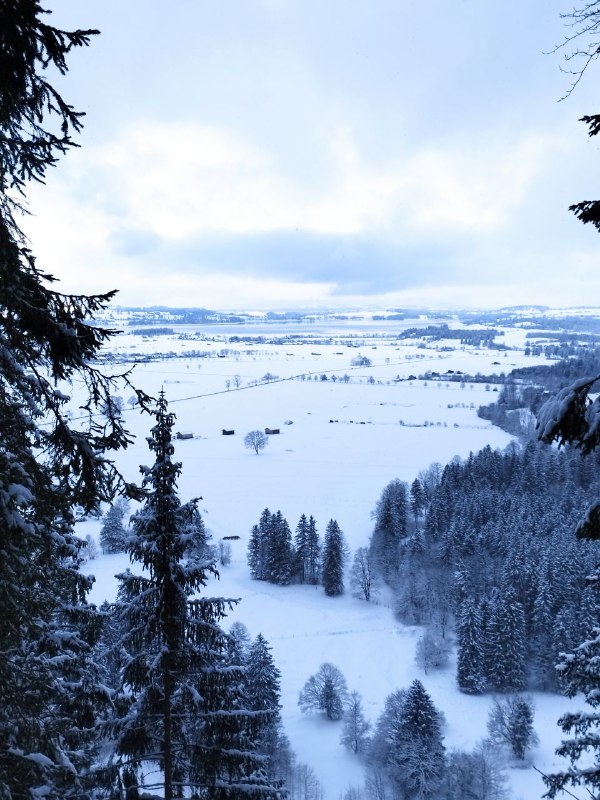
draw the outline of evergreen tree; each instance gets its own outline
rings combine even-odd
[[[539,741],[533,727],[533,706],[532,702],[520,696],[516,701],[509,717],[510,743],[512,751],[516,758],[524,761],[526,750],[534,745]]]
[[[325,534],[325,538],[323,552],[322,575],[322,581],[326,596],[337,596],[344,593],[344,544],[343,535],[337,522],[333,519],[328,522]]]
[[[457,620],[457,646],[458,650],[457,665],[457,680],[459,688],[464,692],[474,694],[482,692],[485,688],[484,667],[484,654],[482,644],[482,628],[480,610],[471,598],[467,597],[463,602]]]
[[[487,684],[495,690],[503,692],[523,689],[525,685],[526,671],[526,654],[525,621],[522,606],[516,600],[512,590],[508,589],[498,595],[495,603],[491,609],[486,632],[487,667]]]
[[[583,590],[578,610],[577,619],[578,624],[577,639],[578,642],[584,641],[587,637],[592,629],[597,625],[599,617],[598,612],[598,599],[597,594],[592,587],[588,585]]]
[[[251,577],[257,580],[266,580],[266,573],[265,569],[266,557],[266,537],[259,525],[253,525],[248,546],[247,559],[250,570]]]
[[[261,515],[258,525],[253,526],[249,541],[247,558],[252,578],[259,580],[268,580],[267,569],[267,563],[272,514],[269,509],[265,508]]]
[[[398,567],[400,542],[407,536],[408,489],[406,483],[395,479],[385,487],[373,513],[375,524],[374,530],[371,538],[370,549],[381,573],[387,581],[391,581],[396,575]]]
[[[530,646],[533,652],[532,663],[535,676],[535,684],[542,690],[550,691],[556,689],[556,678],[554,666],[556,651],[554,645],[552,633],[555,629],[555,620],[552,610],[552,601],[550,584],[543,568],[538,579],[534,603],[532,631]]]
[[[592,749],[596,754],[600,751],[600,714],[599,710],[600,702],[598,665],[600,661],[600,627],[595,627],[588,638],[571,653],[564,655],[558,667],[567,696],[572,697],[581,692],[591,710],[565,713],[558,721],[562,731],[570,737],[562,742],[556,753],[569,759],[571,765],[561,772],[545,776],[544,780],[549,788],[547,796],[553,799],[559,792],[568,791],[565,787],[584,785],[591,797],[597,797],[600,790],[600,766],[597,759],[581,768],[577,764],[582,755]],[[595,580],[600,577],[596,573]]]
[[[99,609],[99,618],[101,627],[98,639],[94,648],[97,659],[101,666],[103,673],[103,682],[105,686],[115,688],[120,686],[122,661],[121,644],[123,633],[121,622],[115,611],[114,605],[104,600]]]
[[[389,769],[393,782],[410,797],[427,799],[436,798],[444,771],[445,761],[439,714],[420,681],[415,680],[405,694],[400,715],[392,723],[388,732],[389,754]]]
[[[306,517],[303,513],[295,530],[294,545],[295,554],[294,559],[294,574],[301,584],[307,582],[308,562],[308,535],[309,525]]]
[[[252,712],[265,712],[257,733],[256,742],[257,750],[268,758],[265,768],[269,779],[281,779],[285,777],[286,765],[290,755],[290,746],[284,734],[280,714],[280,672],[275,665],[268,643],[260,633],[249,648],[246,663],[246,670],[244,680],[246,705]]]
[[[283,516],[280,510],[270,517],[268,532],[265,569],[267,580],[280,585],[288,585],[291,581],[293,569],[294,555],[292,544],[292,537],[288,522]]]
[[[104,553],[118,553],[124,551],[127,532],[123,524],[123,519],[128,507],[127,501],[123,498],[118,498],[105,514],[102,526],[100,532],[100,541],[102,549]]]
[[[271,649],[262,634],[259,634],[249,648],[246,663],[246,671],[245,676],[246,690],[245,694],[247,699],[249,709],[253,711],[268,711],[272,713],[273,717],[271,721],[279,720],[280,698],[280,673],[274,663],[271,653]]]
[[[314,518],[311,515],[308,522],[305,553],[306,551],[306,563],[305,570],[306,582],[312,585],[318,585],[320,580],[321,566],[321,548],[320,539]]]
[[[419,525],[419,520],[423,513],[426,503],[425,491],[421,483],[417,477],[410,486],[410,504],[414,519],[415,525],[415,530],[418,531]]]
[[[362,704],[362,698],[358,692],[352,691],[349,696],[343,718],[343,727],[340,741],[343,745],[356,754],[364,754],[367,748],[369,740],[368,735],[370,728],[370,724],[365,720]]]
[[[403,709],[407,691],[406,689],[400,689],[387,696],[384,702],[384,708],[376,723],[369,751],[370,761],[378,768],[387,770],[390,762],[390,757],[393,741],[392,731],[399,725],[402,718]]]
[[[557,753],[569,757],[572,766],[561,773],[549,776],[545,781],[549,787],[548,796],[553,797],[568,785],[584,785],[590,794],[600,789],[600,769],[598,765],[600,749],[600,715],[597,711],[600,700],[600,676],[598,671],[600,630],[596,627],[575,652],[566,656],[558,667],[567,683],[567,693],[571,696],[582,691],[593,711],[585,713],[567,714],[558,721],[564,732],[574,736],[563,742]],[[599,374],[577,381],[548,400],[540,410],[538,417],[539,438],[548,443],[571,444],[587,455],[597,450],[600,444],[597,421],[600,401],[596,392]],[[569,16],[575,27],[574,35],[565,40],[569,42],[576,38],[583,38],[583,45],[576,48],[574,54],[584,60],[576,72],[576,84],[597,53],[597,44],[592,43],[598,22],[597,3],[586,3],[571,12]],[[597,541],[600,537],[600,503],[596,501],[588,510],[586,517],[579,525],[576,532],[579,539]],[[599,201],[584,201],[569,207],[579,219],[600,229]],[[589,136],[595,136],[600,132],[599,115],[592,115],[581,118],[589,128]],[[590,749],[594,754],[594,766],[579,768],[577,763],[583,752],[587,756]],[[598,570],[587,580],[597,593],[600,588],[600,574]]]
[[[183,787],[196,787],[212,798],[236,797],[243,787],[252,784],[257,795],[272,797],[277,794],[261,775],[260,760],[253,752],[253,738],[262,715],[243,710],[241,688],[243,669],[228,662],[228,638],[218,624],[233,601],[200,598],[195,595],[205,587],[209,574],[217,574],[212,562],[197,559],[198,550],[195,501],[182,506],[176,491],[181,465],[172,461],[173,449],[171,433],[174,421],[162,391],[155,412],[156,423],[148,441],[156,459],[152,467],[142,467],[147,494],[143,508],[132,518],[134,535],[126,546],[132,560],[144,567],[144,574],[122,573],[117,607],[124,625],[122,644],[126,654],[121,680],[131,703],[122,718],[115,721],[117,749],[122,765],[135,772],[140,783],[146,782],[143,764],[160,763],[165,800],[183,796]]]
[[[214,562],[218,555],[220,559],[223,557],[223,550],[211,543],[212,535],[206,528],[205,524],[200,512],[196,506],[192,506],[190,510],[190,517],[189,524],[194,533],[193,540],[194,552],[193,554],[194,558],[200,561]],[[219,544],[228,544],[226,541]]]
[[[82,777],[92,760],[96,672],[90,653],[99,629],[97,616],[84,602],[90,582],[79,574],[80,545],[73,535],[73,509],[78,504],[86,513],[113,499],[116,483],[122,483],[109,455],[130,441],[117,415],[99,418],[94,416],[120,379],[107,377],[98,367],[97,356],[111,332],[92,324],[114,295],[74,296],[60,294],[52,285],[54,279],[39,268],[17,224],[29,180],[44,183],[46,170],[75,144],[73,137],[82,127],[81,115],[50,84],[52,75],[66,75],[68,52],[88,45],[94,30],[62,31],[51,25],[37,0],[16,0],[0,4],[0,288],[0,517],[2,521],[0,552],[0,796],[62,798],[80,795],[86,791]],[[66,387],[70,382],[82,385],[84,417],[75,427],[69,423]]]

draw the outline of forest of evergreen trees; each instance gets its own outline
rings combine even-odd
[[[595,592],[585,585],[585,576],[594,569],[596,556],[593,544],[575,540],[576,526],[600,492],[597,458],[584,458],[575,450],[560,451],[532,441],[520,450],[516,446],[503,453],[486,448],[464,461],[456,460],[447,465],[424,494],[426,506],[422,524],[416,515],[411,521],[411,489],[397,480],[385,488],[376,510],[371,550],[394,594],[396,611],[403,622],[431,626],[445,636],[453,619],[458,655],[458,686],[469,692],[559,688],[554,667],[560,652],[569,652],[590,631],[597,617],[598,601]]]

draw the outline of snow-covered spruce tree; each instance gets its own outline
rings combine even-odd
[[[125,541],[128,534],[123,524],[123,520],[128,507],[127,501],[123,498],[118,498],[105,514],[100,532],[100,541],[102,549],[104,553],[119,553],[124,551],[125,547]]]
[[[88,733],[94,729],[94,667],[86,664],[95,637],[96,619],[84,601],[89,582],[78,571],[80,545],[72,534],[74,506],[90,511],[111,500],[119,478],[107,456],[130,440],[119,419],[93,416],[114,391],[113,382],[98,368],[97,355],[111,332],[89,323],[106,307],[114,292],[93,296],[60,294],[53,286],[54,278],[40,270],[17,223],[29,180],[43,183],[48,169],[75,144],[73,137],[82,127],[82,115],[65,101],[50,82],[53,75],[66,74],[69,51],[87,46],[95,30],[62,31],[53,26],[37,0],[11,0],[0,5],[0,344],[0,797],[21,798],[43,793],[45,798],[67,798],[84,793],[83,774],[90,760]],[[68,397],[60,390],[71,382],[80,385],[84,418],[73,428],[68,419]]]
[[[391,723],[388,734],[388,769],[392,781],[405,796],[427,799],[437,798],[445,764],[445,751],[441,732],[440,715],[420,681],[415,680],[406,692],[400,713]]]
[[[256,754],[252,737],[267,715],[243,710],[241,686],[244,670],[229,663],[228,637],[218,625],[234,601],[196,596],[205,586],[209,575],[217,574],[212,562],[198,558],[195,500],[183,506],[178,499],[176,482],[182,466],[172,460],[173,450],[171,431],[174,420],[162,391],[155,412],[156,423],[147,442],[156,457],[152,467],[142,467],[146,498],[142,509],[132,517],[133,535],[126,546],[131,559],[145,569],[140,576],[128,571],[120,575],[117,611],[126,629],[121,644],[127,654],[122,672],[123,689],[130,702],[125,714],[114,723],[118,764],[136,773],[139,783],[148,788],[161,788],[166,800],[181,797],[191,788],[210,798],[238,798],[251,788],[255,796],[277,797],[279,793],[269,785],[261,770],[262,759]],[[144,767],[153,764],[146,777]],[[155,769],[160,764],[160,780]]]
[[[558,721],[559,726],[569,738],[564,740],[556,751],[558,755],[568,758],[571,766],[561,772],[545,776],[544,781],[549,788],[546,796],[553,798],[564,791],[568,793],[567,786],[584,786],[594,798],[599,797],[600,787],[600,767],[596,756],[600,752],[600,666],[600,627],[595,627],[591,633],[590,638],[578,646],[573,653],[563,654],[563,658],[557,667],[565,686],[565,692],[570,698],[581,692],[591,710],[564,714]],[[578,762],[583,755],[585,759],[585,766],[579,767]],[[590,750],[596,754],[594,760],[590,761]],[[600,575],[595,575],[596,580],[600,579]]]
[[[396,576],[398,566],[400,542],[407,536],[408,501],[408,489],[407,484],[395,478],[385,487],[377,504],[372,514],[375,524],[370,544],[370,550],[378,569],[386,581],[392,581]]]
[[[320,539],[314,518],[311,514],[308,521],[308,526],[305,551],[306,555],[305,566],[305,578],[306,582],[312,585],[318,585],[320,581],[321,567],[321,546]]]
[[[465,597],[460,607],[456,621],[457,643],[457,682],[461,691],[472,694],[481,693],[485,688],[484,665],[484,655],[482,639],[482,622],[479,607],[471,597]]]
[[[198,560],[206,560],[210,561],[215,560],[220,557],[219,546],[212,544],[212,534],[206,527],[200,512],[197,507],[193,507],[191,511],[191,516],[190,523],[194,530],[194,557]]]
[[[291,755],[290,745],[284,734],[280,714],[280,672],[274,663],[269,645],[265,638],[260,633],[249,648],[246,660],[246,670],[244,680],[245,691],[244,695],[247,708],[255,712],[266,712],[257,732],[256,741],[257,750],[269,758],[265,767],[268,777],[275,780],[285,778]]]
[[[258,525],[254,525],[251,530],[247,553],[247,561],[250,571],[251,577],[256,580],[265,580],[265,555],[266,543],[263,535]]]
[[[279,510],[270,517],[268,533],[265,569],[267,580],[280,585],[288,585],[291,581],[293,569],[294,555],[291,531],[288,523]]]
[[[265,508],[261,515],[259,524],[252,527],[247,553],[247,560],[252,578],[259,580],[267,580],[267,561],[268,543],[270,530],[271,514],[268,508]]]
[[[426,497],[424,488],[418,478],[416,478],[411,485],[409,494],[410,498],[410,505],[414,520],[415,530],[417,533],[419,526],[419,521],[426,507]]]
[[[345,545],[342,532],[336,520],[331,519],[327,525],[325,535],[322,564],[322,582],[326,596],[338,596],[344,593],[344,585]]]
[[[572,648],[565,648],[555,649],[553,634],[557,633],[557,620],[553,612],[553,595],[548,566],[544,563],[538,571],[538,575],[535,598],[533,608],[533,621],[530,639],[530,648],[533,652],[533,664],[536,686],[545,691],[557,690],[557,677],[554,665],[558,660],[558,653],[567,651]]]
[[[295,531],[294,542],[294,575],[300,583],[306,583],[307,563],[307,550],[308,528],[308,521],[305,514],[302,514]]]
[[[254,711],[272,711],[273,717],[269,722],[275,721],[279,718],[280,700],[280,673],[274,663],[271,653],[271,649],[262,634],[259,634],[249,647],[246,660],[246,667],[245,680],[246,688],[245,692],[249,708]]]
[[[392,740],[391,734],[394,726],[401,718],[407,690],[401,689],[392,693],[385,698],[383,710],[376,722],[373,733],[369,750],[369,759],[373,768],[377,770],[386,770],[389,763]]]
[[[526,677],[526,641],[525,618],[522,605],[516,601],[514,593],[511,588],[500,590],[491,608],[485,632],[485,641],[487,668],[485,677],[488,688],[502,692],[520,690],[525,687]]]

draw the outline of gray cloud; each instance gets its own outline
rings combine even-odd
[[[153,275],[170,268],[180,273],[200,275],[218,272],[245,277],[275,279],[301,283],[333,284],[336,295],[381,293],[425,285],[442,277],[449,257],[435,246],[414,246],[394,244],[366,236],[322,234],[292,230],[253,234],[197,236],[175,243],[135,230],[122,230],[111,240],[115,253],[133,257],[144,255],[147,267]]]

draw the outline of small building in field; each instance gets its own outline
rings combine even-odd
[[[280,434],[280,429],[272,429],[267,427],[266,429],[265,427],[265,434],[269,435],[273,435]]]
[[[235,430],[233,429],[222,429],[222,435],[226,436],[233,435],[235,434]]]
[[[175,433],[175,438],[179,440],[189,439],[193,439],[194,437],[193,433],[188,431],[184,432],[185,431],[179,431]]]

